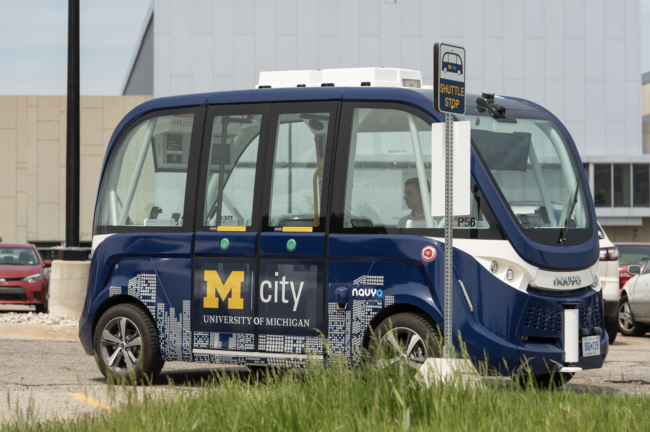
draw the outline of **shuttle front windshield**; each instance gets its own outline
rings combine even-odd
[[[577,166],[577,158],[565,135],[552,118],[543,112],[535,111],[508,109],[505,118],[496,119],[474,107],[467,106],[467,115],[457,116],[458,120],[470,120],[473,147],[482,160],[484,166],[490,173],[495,185],[512,214],[529,237],[541,243],[557,245],[560,234],[566,227],[569,219],[568,245],[584,243],[591,225],[591,212],[581,171]]]

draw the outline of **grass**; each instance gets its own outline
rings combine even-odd
[[[54,420],[41,422],[24,416],[14,423],[1,425],[3,430],[66,431],[200,431],[205,430],[288,431],[383,431],[432,430],[455,431],[542,431],[546,430],[637,431],[650,429],[650,399],[643,396],[621,395],[562,389],[541,390],[532,382],[523,387],[507,385],[501,380],[490,380],[478,387],[465,387],[457,383],[439,384],[427,388],[410,374],[401,372],[400,368],[380,369],[369,365],[350,371],[342,361],[328,368],[310,367],[306,373],[281,372],[273,371],[258,375],[216,373],[206,382],[191,391],[173,391],[164,396],[141,395],[135,387],[127,388],[128,397],[118,409],[64,421]]]

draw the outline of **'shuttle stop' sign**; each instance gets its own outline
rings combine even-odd
[[[440,43],[434,44],[434,83],[436,86],[434,93],[434,108],[437,112],[449,114],[465,114],[465,51],[463,47]]]

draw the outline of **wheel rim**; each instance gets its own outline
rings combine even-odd
[[[379,361],[380,365],[385,367],[397,363],[401,365],[407,365],[411,368],[418,369],[422,366],[428,357],[427,347],[424,340],[414,330],[403,327],[399,327],[391,330],[382,337],[379,346],[379,352],[380,356],[384,356]]]
[[[102,332],[101,341],[101,353],[104,361],[111,371],[121,374],[125,374],[137,368],[140,362],[142,355],[142,342],[140,333],[136,325],[130,319],[123,317],[116,317],[107,323]]]
[[[619,306],[619,324],[621,328],[627,331],[631,331],[634,330],[634,323],[631,312],[628,301],[624,303]]]

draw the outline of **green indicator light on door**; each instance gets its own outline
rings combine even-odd
[[[220,243],[220,246],[222,250],[224,250],[228,249],[229,245],[229,240],[227,238],[223,238]]]
[[[295,240],[293,239],[289,239],[287,243],[287,249],[290,251],[294,251],[296,247],[297,244]]]

